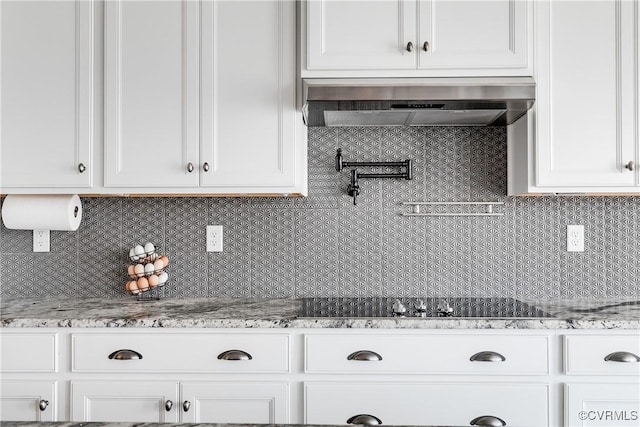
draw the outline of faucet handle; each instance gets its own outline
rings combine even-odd
[[[418,300],[414,306],[416,312],[423,313],[427,311],[427,308],[425,303],[424,300],[420,299],[421,300]]]
[[[438,303],[437,310],[438,316],[443,317],[447,317],[452,316],[453,310],[453,309],[449,304],[447,300],[442,300]]]

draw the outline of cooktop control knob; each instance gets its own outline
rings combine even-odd
[[[407,310],[404,304],[399,300],[395,300],[395,301],[392,306],[392,310],[393,316],[402,317],[406,315]]]

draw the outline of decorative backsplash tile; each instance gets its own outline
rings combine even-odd
[[[155,242],[170,258],[170,280],[164,289],[164,297],[223,296],[227,297],[274,296],[414,296],[591,297],[640,295],[640,197],[506,197],[506,130],[502,128],[475,127],[381,128],[309,128],[309,198],[83,198],[83,221],[78,232],[51,232],[51,253],[32,253],[32,232],[0,228],[0,297],[42,297],[123,296],[128,249],[136,243]],[[340,146],[346,161],[414,160],[413,181],[363,179],[357,207],[346,193],[350,171],[334,171],[335,150]],[[413,200],[442,201],[503,201],[502,217],[404,217],[399,214],[410,210],[400,202]],[[584,224],[586,245],[584,253],[570,253],[565,250],[567,224]],[[205,225],[224,225],[224,253],[205,253]]]

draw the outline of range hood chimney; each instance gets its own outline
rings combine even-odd
[[[332,126],[427,126],[438,125],[461,126],[504,126],[514,122],[525,114],[533,105],[535,98],[535,81],[529,77],[482,77],[478,78],[406,78],[384,79],[303,79],[304,106],[303,111],[307,125],[311,127]]]

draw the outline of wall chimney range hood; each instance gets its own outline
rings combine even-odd
[[[535,81],[529,77],[482,77],[478,78],[420,78],[364,79],[347,78],[335,79],[303,79],[304,104],[303,109],[306,124],[311,127],[334,126],[431,126],[435,125],[456,126],[503,126],[515,122],[531,108],[535,99]]]

